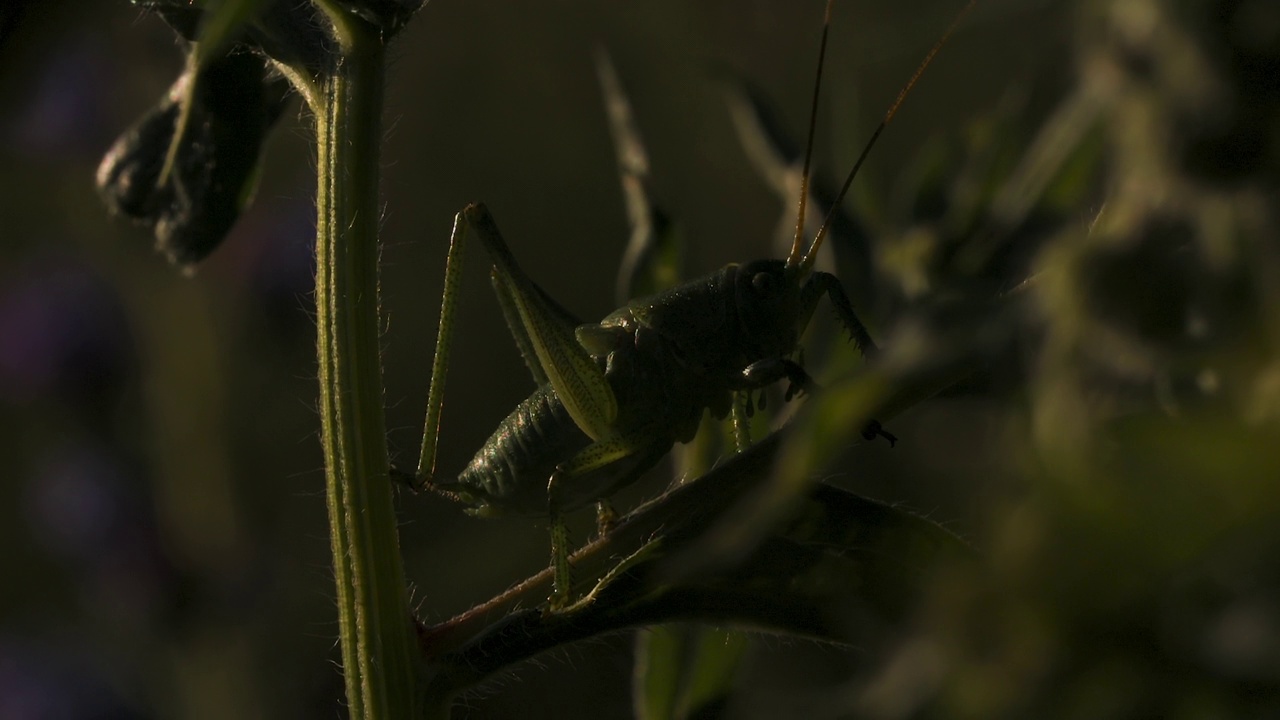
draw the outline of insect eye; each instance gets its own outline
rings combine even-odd
[[[758,272],[752,278],[752,285],[757,291],[763,294],[768,294],[772,292],[775,286],[775,279],[771,274],[764,272]]]

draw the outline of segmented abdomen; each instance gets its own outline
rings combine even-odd
[[[510,514],[545,515],[548,508],[547,483],[557,466],[573,457],[590,443],[590,439],[574,422],[550,385],[543,385],[516,407],[499,425],[495,432],[447,489],[458,493],[481,514]]]

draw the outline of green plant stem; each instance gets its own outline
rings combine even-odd
[[[322,81],[315,111],[318,149],[316,298],[321,415],[329,516],[348,707],[351,719],[420,717],[415,638],[399,550],[388,463],[379,350],[378,253],[378,177],[384,62],[384,49],[376,31],[359,20],[332,13],[342,53]]]

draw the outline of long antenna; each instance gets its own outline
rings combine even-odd
[[[791,250],[786,263],[787,267],[797,266],[801,262],[800,255],[804,240],[807,201],[809,194],[810,169],[819,101],[819,94],[831,19],[831,13],[834,0],[828,0],[825,8],[822,34],[819,51],[818,67],[816,72],[806,144],[798,204],[796,229]]]
[[[893,118],[906,97],[939,51],[946,43],[963,19],[975,5],[977,0],[969,0],[968,4],[958,13],[949,26],[925,57],[876,128],[861,153],[838,193],[801,264],[803,270],[809,270],[815,262],[818,249],[828,232],[833,218],[850,188],[854,179],[880,135]],[[805,170],[806,178],[802,192],[807,193],[808,157],[806,156]],[[803,220],[804,196],[801,198],[801,225]],[[828,16],[830,11],[830,0],[828,4]],[[812,143],[812,129],[809,136]],[[826,32],[824,27],[824,46]],[[792,264],[789,257],[788,265]]]

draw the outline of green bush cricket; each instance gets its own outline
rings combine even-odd
[[[824,295],[864,356],[874,356],[876,347],[835,275],[812,269],[831,220],[830,213],[806,250],[804,230],[814,123],[832,5],[827,2],[793,244],[787,260],[767,259],[729,266],[656,295],[634,299],[595,324],[582,324],[521,270],[485,205],[471,204],[456,215],[448,253],[440,318],[420,459],[412,483],[469,505],[468,512],[480,516],[507,514],[550,516],[554,581],[551,609],[563,608],[569,599],[569,555],[562,513],[608,497],[655,465],[677,443],[693,440],[705,412],[720,420],[740,411],[752,393],[786,378],[789,383],[786,400],[815,386],[796,360],[800,338]],[[435,462],[441,410],[465,245],[472,238],[479,240],[492,264],[491,280],[510,331],[539,388],[509,414],[462,472],[448,483],[436,478]],[[835,212],[870,150],[924,70],[972,5],[971,0],[921,63],[868,141],[832,205]],[[873,421],[862,431],[869,440],[879,435],[895,441]]]

